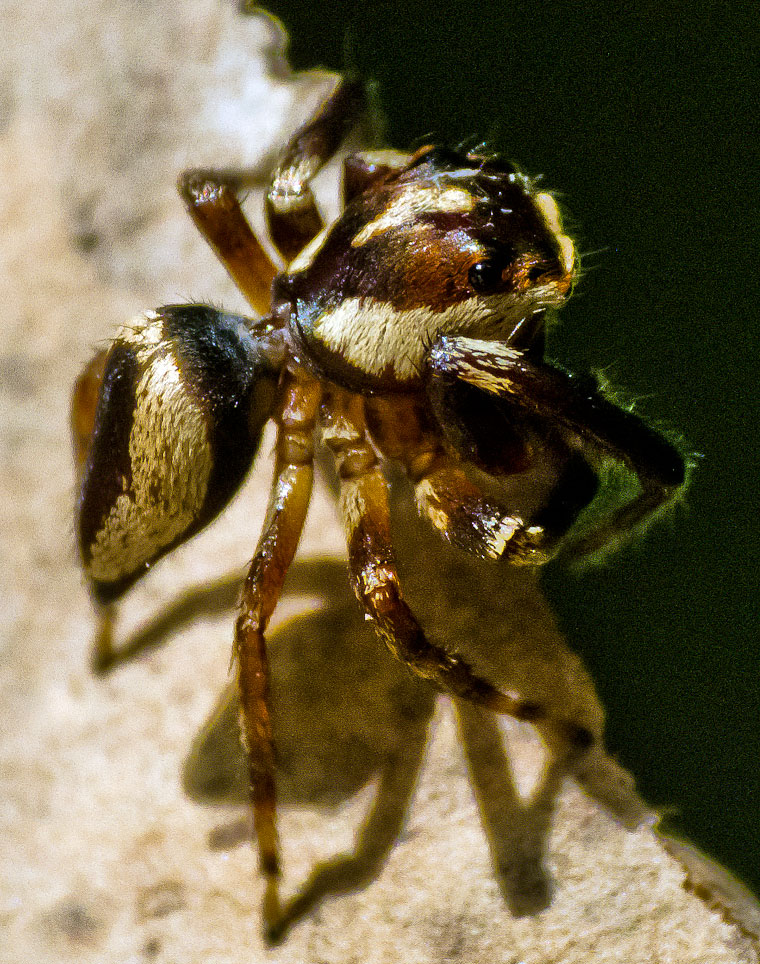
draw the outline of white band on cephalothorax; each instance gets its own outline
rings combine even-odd
[[[352,247],[358,247],[364,244],[377,234],[402,226],[413,227],[420,215],[436,213],[465,213],[471,211],[479,199],[466,189],[450,186],[430,186],[410,185],[407,189],[395,196],[378,217],[363,227],[351,241]]]
[[[425,306],[399,310],[388,303],[370,297],[345,299],[333,309],[325,312],[316,319],[313,328],[314,336],[328,348],[356,367],[370,374],[380,375],[390,370],[400,379],[411,379],[420,375],[429,347],[442,335],[466,334],[488,338],[508,337],[520,317],[542,306],[559,303],[562,298],[552,286],[542,286],[531,292],[529,301],[525,295],[496,295],[472,297],[436,312]]]

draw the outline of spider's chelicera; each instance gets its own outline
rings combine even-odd
[[[578,260],[552,197],[497,157],[426,147],[411,155],[388,151],[353,154],[344,161],[344,213],[325,228],[308,182],[339,145],[364,109],[362,86],[344,80],[310,123],[294,135],[271,179],[265,203],[271,237],[288,268],[278,273],[241,212],[238,196],[253,180],[247,172],[190,171],[180,179],[180,191],[194,220],[259,317],[255,321],[202,305],[171,305],[147,312],[118,333],[110,348],[95,357],[77,383],[72,414],[81,484],[76,516],[82,562],[102,618],[94,659],[101,670],[115,660],[110,628],[113,605],[159,558],[197,532],[223,509],[246,477],[268,419],[277,423],[275,474],[264,529],[244,587],[234,644],[257,842],[267,886],[263,912],[271,935],[280,921],[274,766],[264,634],[298,543],[311,495],[315,439],[325,444],[336,464],[352,585],[365,612],[391,651],[420,676],[458,698],[535,723],[552,755],[577,769],[592,751],[598,735],[571,718],[555,717],[527,695],[501,691],[426,636],[402,595],[395,563],[383,463],[400,464],[414,487],[418,510],[452,546],[498,564],[539,565],[561,551],[578,557],[605,548],[672,498],[684,481],[683,460],[674,447],[632,414],[610,403],[589,380],[576,380],[543,361],[546,313],[562,305],[573,287]],[[599,465],[609,459],[625,465],[638,478],[638,492],[578,536],[572,526],[596,493]],[[524,514],[495,496],[483,482],[529,471],[539,454],[552,463],[554,483],[536,509]]]

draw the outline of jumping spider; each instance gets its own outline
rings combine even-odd
[[[253,183],[250,172],[189,171],[178,184],[192,218],[260,318],[254,321],[199,304],[167,306],[142,314],[88,365],[74,389],[73,422],[80,481],[76,524],[81,558],[101,620],[93,658],[100,670],[116,661],[111,629],[114,604],[159,558],[203,528],[224,508],[246,477],[268,419],[277,425],[276,465],[266,522],[244,586],[234,643],[254,824],[265,887],[263,914],[268,935],[276,936],[283,915],[278,893],[279,861],[275,817],[275,753],[271,733],[265,632],[299,541],[311,494],[315,435],[325,444],[337,470],[351,581],[361,606],[392,653],[416,674],[458,699],[535,724],[548,750],[550,771],[579,774],[598,747],[601,736],[575,717],[557,715],[527,694],[497,689],[460,657],[429,641],[401,594],[390,527],[384,464],[400,465],[416,491],[417,509],[452,547],[499,564],[538,566],[559,553],[587,556],[609,545],[672,498],[684,481],[683,459],[669,442],[605,398],[591,380],[574,379],[543,360],[547,312],[564,304],[577,275],[577,258],[553,199],[498,156],[426,146],[409,155],[391,151],[351,154],[344,162],[345,210],[325,228],[308,184],[365,111],[362,85],[345,80],[290,141],[271,179],[265,203],[271,238],[288,267],[279,272],[255,237],[239,205],[239,195]],[[570,530],[595,495],[602,461],[620,462],[638,477],[639,492],[578,536]],[[522,514],[494,497],[483,480],[523,475],[539,458],[552,464],[554,483],[532,514]]]

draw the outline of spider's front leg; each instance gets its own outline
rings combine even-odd
[[[313,434],[321,390],[316,382],[305,378],[290,377],[285,383],[283,401],[277,418],[278,430],[276,467],[266,520],[245,584],[235,635],[235,650],[241,699],[241,732],[248,759],[252,808],[261,869],[266,881],[263,912],[267,935],[274,936],[282,919],[278,887],[280,872],[275,817],[275,759],[270,716],[269,673],[264,634],[279,597],[286,574],[295,553],[309,504],[313,478]]]
[[[537,363],[505,343],[461,337],[445,337],[434,344],[428,359],[429,386],[455,381],[474,387],[487,396],[503,401],[541,430],[561,439],[571,457],[548,503],[523,530],[537,554],[535,561],[542,562],[541,553],[552,554],[558,547],[570,558],[595,553],[619,540],[672,498],[685,481],[684,459],[675,447],[636,416],[610,403],[596,388],[544,363]],[[559,542],[595,492],[588,480],[577,483],[589,469],[584,456],[596,461],[606,458],[620,462],[637,475],[641,491],[580,536]]]
[[[335,388],[324,399],[322,411],[322,437],[334,455],[340,482],[339,500],[348,546],[350,572],[355,593],[391,652],[418,675],[431,681],[445,692],[486,708],[519,719],[542,724],[558,736],[563,746],[583,750],[594,737],[570,720],[545,720],[542,707],[513,693],[504,693],[476,674],[464,659],[437,646],[429,641],[402,595],[391,538],[387,488],[375,451],[365,432],[363,398]]]

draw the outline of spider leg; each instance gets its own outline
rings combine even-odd
[[[98,402],[108,356],[108,349],[102,349],[95,354],[77,378],[73,390],[70,417],[75,467],[77,481],[81,482],[84,473],[93,433],[95,429]]]
[[[192,169],[181,173],[178,182],[178,190],[194,222],[238,287],[256,312],[263,316],[269,309],[271,283],[278,271],[255,235],[240,205],[239,195],[255,176],[252,172]]]
[[[598,456],[612,458],[622,463],[637,475],[642,490],[590,530],[565,544],[562,550],[569,556],[580,556],[599,551],[643,521],[672,497],[685,480],[684,462],[676,448],[632,413],[622,410],[604,398],[598,390],[546,364],[533,362],[521,352],[504,343],[460,337],[445,337],[432,347],[428,362],[429,379],[455,377],[513,405],[531,417],[560,429],[568,442]],[[538,542],[545,538],[544,532],[535,532]]]
[[[568,719],[547,719],[545,708],[514,693],[504,693],[476,674],[460,656],[448,652],[429,641],[402,595],[391,539],[387,487],[374,450],[365,432],[363,402],[360,397],[335,389],[324,399],[322,411],[322,437],[335,459],[340,482],[339,502],[347,539],[351,579],[356,596],[391,652],[418,675],[429,680],[448,693],[497,712],[535,723],[551,734],[551,741],[560,743],[575,753],[584,751],[595,741],[592,732]]]
[[[285,388],[284,401],[277,419],[278,431],[276,468],[266,521],[244,587],[240,612],[236,625],[234,645],[241,699],[241,735],[248,757],[251,798],[261,871],[266,880],[263,913],[267,933],[276,927],[281,915],[278,888],[280,870],[275,815],[275,758],[270,715],[269,674],[264,633],[278,600],[287,570],[295,553],[309,504],[313,477],[313,430],[321,391],[315,382],[292,378]]]
[[[355,125],[366,107],[364,88],[361,83],[348,80],[342,80],[314,117],[299,129],[289,141],[271,178],[270,185],[265,201],[265,208],[271,237],[277,249],[286,261],[290,261],[325,227],[309,183],[329,158],[333,156],[346,136]]]

